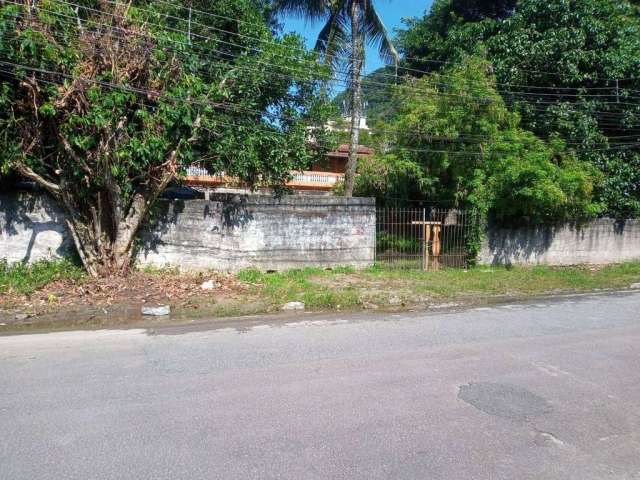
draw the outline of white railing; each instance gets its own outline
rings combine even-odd
[[[344,178],[343,174],[328,172],[304,171],[291,172],[292,179],[286,184],[292,188],[305,189],[311,189],[330,190],[340,181]],[[186,168],[187,184],[211,184],[220,185],[237,183],[234,178],[228,177],[225,172],[218,172],[212,175],[207,168],[200,164],[194,164]]]
[[[316,183],[334,185],[343,178],[343,175],[334,173],[326,172],[314,172],[307,171],[303,172],[296,172],[292,173],[292,181],[295,182]]]
[[[203,166],[195,164],[187,167],[186,171],[186,175],[189,176],[218,177],[225,177],[225,172],[219,172],[213,175]]]

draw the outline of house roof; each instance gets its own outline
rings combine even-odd
[[[348,158],[350,148],[349,144],[341,144],[337,150],[328,153],[327,155],[331,157],[344,158]],[[363,155],[367,156],[372,155],[376,152],[374,150],[361,144],[358,148],[358,155]]]

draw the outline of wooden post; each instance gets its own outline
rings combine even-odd
[[[423,241],[423,268],[426,272],[429,270],[430,258],[431,256],[429,250],[429,243],[433,244],[432,245],[433,266],[435,270],[439,270],[439,257],[441,253],[441,241],[442,223],[434,221],[413,221],[411,225],[422,225],[424,238]]]
[[[435,271],[439,270],[440,266],[441,242],[441,229],[442,229],[441,225],[433,225],[433,240],[432,245],[433,261],[433,265]]]
[[[424,245],[423,266],[423,270],[428,272],[429,268],[429,262],[430,258],[429,253],[429,245],[431,234],[431,226],[426,221],[423,225],[424,229]]]

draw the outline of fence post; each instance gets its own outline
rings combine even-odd
[[[427,226],[426,217],[426,209],[427,208],[423,207],[423,216],[422,220],[423,234],[423,270],[428,272],[429,266],[429,247],[430,227]]]

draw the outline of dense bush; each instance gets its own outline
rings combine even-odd
[[[602,209],[593,199],[593,193],[600,181],[600,175],[591,164],[579,161],[574,153],[557,137],[544,141],[520,127],[520,116],[509,111],[496,89],[495,80],[486,63],[481,59],[469,57],[461,64],[440,73],[413,80],[398,88],[394,97],[397,107],[396,119],[389,127],[391,152],[362,163],[358,183],[358,192],[396,201],[421,199],[459,207],[472,207],[502,222],[544,222],[588,218],[599,213]]]
[[[595,199],[604,207],[603,214],[625,217],[640,215],[640,145],[637,134],[640,121],[640,74],[640,14],[638,1],[618,0],[496,0],[478,2],[474,0],[436,0],[431,9],[423,18],[410,21],[398,40],[407,58],[407,67],[418,70],[441,71],[453,63],[461,62],[469,54],[486,56],[496,77],[499,92],[511,111],[520,113],[522,127],[547,140],[558,134],[575,152],[576,159],[590,163],[602,173],[603,180],[594,190]],[[416,70],[409,70],[410,75],[417,75]]]

